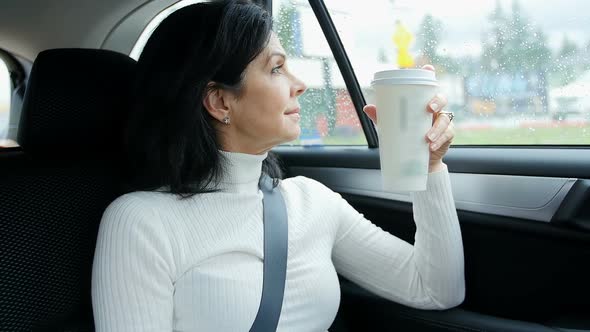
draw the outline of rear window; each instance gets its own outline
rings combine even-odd
[[[14,141],[8,139],[10,118],[9,119],[10,111],[10,105],[11,91],[10,76],[7,68],[4,62],[0,58],[0,148],[11,147],[16,145]]]

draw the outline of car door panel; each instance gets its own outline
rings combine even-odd
[[[535,332],[555,332],[559,329],[539,324],[490,316],[458,308],[441,311],[419,310],[389,302],[384,299],[377,298],[372,294],[347,282],[343,282],[341,286],[343,294],[348,295],[341,301],[343,310],[340,315],[360,317],[354,324],[348,325],[350,331],[361,331],[365,327],[370,326],[380,331],[463,331],[468,332],[483,331],[522,332],[526,331]]]
[[[570,178],[533,177],[481,174],[463,173],[455,173],[450,176],[457,208],[462,210],[476,212],[516,217],[545,222],[550,222],[554,215],[577,180]],[[341,193],[411,202],[410,194],[402,192],[390,193],[381,190],[381,175],[379,170],[354,169],[326,167],[292,167],[291,172],[313,178],[318,180],[334,190]]]
[[[590,233],[572,225],[571,217],[583,222],[588,215],[585,209],[588,204],[587,180],[577,178],[586,171],[586,178],[590,176],[583,166],[587,161],[587,153],[560,154],[560,159],[545,150],[521,150],[521,156],[535,152],[546,155],[545,165],[553,169],[552,176],[542,176],[535,165],[536,157],[514,163],[496,156],[511,149],[492,149],[483,161],[468,155],[465,151],[476,149],[459,148],[450,150],[447,159],[462,232],[465,253],[466,299],[460,307],[443,311],[426,311],[409,308],[379,298],[342,279],[342,303],[337,322],[334,331],[347,331],[341,325],[352,331],[376,330],[409,331],[556,331],[560,328],[590,328],[590,270],[584,262],[590,261]],[[298,148],[282,147],[275,150],[284,162],[289,176],[303,175],[314,178],[338,192],[370,220],[385,230],[413,244],[415,229],[410,198],[407,193],[385,193],[381,190],[377,149],[344,147],[318,148]],[[456,172],[467,163],[480,172]],[[495,155],[497,161],[487,163]]]

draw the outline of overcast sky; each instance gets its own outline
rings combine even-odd
[[[325,0],[341,33],[348,36],[343,37],[350,46],[354,44],[356,48],[374,48],[379,44],[390,51],[394,49],[390,42],[395,20],[400,18],[412,31],[416,32],[424,15],[429,13],[442,21],[444,30],[440,48],[450,54],[479,54],[481,47],[481,34],[487,27],[487,16],[494,8],[497,0],[394,0],[392,5],[391,0]],[[559,48],[565,34],[581,46],[590,42],[590,0],[520,0],[521,7],[531,23],[541,27],[549,38],[548,46],[554,49]],[[512,0],[500,0],[505,11],[510,13]],[[317,44],[316,37],[309,33],[304,38],[315,40],[312,44]],[[314,31],[315,27],[310,28],[304,29]],[[308,2],[302,0],[296,2]]]
[[[430,0],[396,0],[394,6],[402,13],[407,10],[409,20],[414,24],[428,11],[434,16],[442,20],[445,27],[444,42],[450,45],[460,45],[463,41],[480,43],[480,36],[487,22],[485,17],[495,8],[496,0],[478,0],[474,1],[456,0],[446,0],[442,1]],[[590,1],[586,0],[521,0],[520,4],[525,14],[533,24],[542,28],[549,38],[549,46],[553,48],[559,48],[565,35],[583,45],[590,42]],[[503,9],[510,12],[512,0],[501,0]],[[420,4],[422,8],[418,8],[415,4]]]

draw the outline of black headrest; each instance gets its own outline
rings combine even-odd
[[[19,127],[18,142],[27,153],[57,156],[63,155],[74,156],[86,155],[96,157],[101,153],[118,149],[122,143],[121,131],[127,116],[130,101],[132,85],[135,78],[135,61],[126,55],[106,50],[84,49],[54,49],[41,52],[34,62],[26,90]]]

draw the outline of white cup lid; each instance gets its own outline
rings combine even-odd
[[[377,72],[374,74],[374,78],[371,85],[392,84],[415,84],[438,85],[434,71],[422,69],[396,69],[392,70],[386,70]]]

